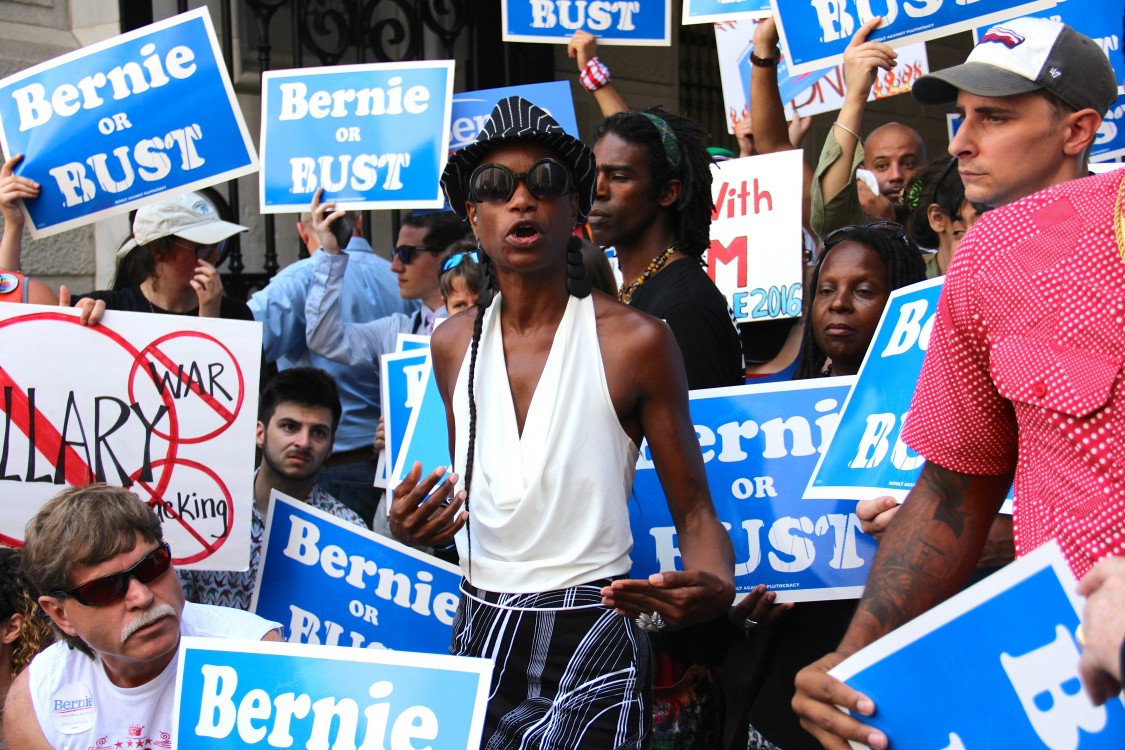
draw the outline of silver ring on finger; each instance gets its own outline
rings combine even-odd
[[[636,618],[635,622],[639,628],[648,632],[661,632],[667,628],[667,624],[659,611],[655,611],[650,615],[646,613],[642,613]]]

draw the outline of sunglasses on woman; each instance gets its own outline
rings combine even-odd
[[[513,196],[519,181],[523,180],[534,199],[543,200],[561,197],[570,193],[572,189],[570,170],[564,164],[553,158],[544,158],[534,163],[528,171],[523,173],[515,173],[500,164],[491,163],[480,165],[472,172],[469,182],[469,199],[477,203],[488,202],[508,202]]]
[[[79,585],[71,589],[51,592],[49,596],[60,597],[69,597],[86,606],[97,606],[112,602],[123,597],[128,590],[130,579],[134,577],[143,584],[147,584],[157,579],[169,570],[172,560],[169,544],[164,543],[143,557],[134,565],[126,570],[93,579]]]

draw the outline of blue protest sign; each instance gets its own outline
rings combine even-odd
[[[598,37],[599,44],[658,46],[670,46],[671,0],[594,0],[574,2],[570,0],[501,0],[503,41],[567,44],[576,30],[582,29]]]
[[[445,407],[432,372],[431,362],[427,356],[421,376],[420,396],[412,405],[409,419],[395,455],[393,468],[388,477],[389,487],[395,487],[410,470],[415,462],[420,462],[424,471],[430,471],[440,466],[451,467]]]
[[[196,750],[231,750],[267,746],[302,748],[430,748],[434,750],[472,750],[480,745],[492,668],[492,660],[374,650],[184,637],[179,651],[174,735],[176,748]]]
[[[892,747],[956,750],[1008,747],[1023,750],[1107,750],[1125,745],[1125,707],[1118,698],[1101,707],[1092,706],[1082,689],[1078,673],[1079,651],[1076,635],[1081,604],[1072,594],[1076,584],[1056,544],[1052,541],[861,650],[829,672],[872,699],[876,708],[874,716],[862,720],[886,733]]]
[[[444,204],[438,180],[447,159],[454,63],[450,61],[418,61],[414,62],[338,66],[263,73],[260,196],[260,208],[263,213],[306,211],[316,190],[323,187],[326,197],[349,209],[438,208]]]
[[[23,203],[33,237],[48,236],[181,193],[254,172],[258,165],[206,9],[201,8],[56,58],[5,78],[0,84],[0,142],[6,155],[25,154],[15,172],[41,184],[40,197]]]
[[[382,415],[384,419],[385,441],[384,453],[389,471],[395,466],[398,451],[404,437],[413,407],[421,398],[424,385],[424,375],[428,368],[428,349],[411,349],[391,354],[385,354],[380,357],[380,375]]]
[[[461,149],[475,141],[477,135],[483,127],[497,102],[509,96],[517,95],[535,104],[552,116],[566,132],[577,138],[579,135],[569,81],[562,81],[505,87],[453,94],[451,134],[449,148],[451,152]]]
[[[772,14],[769,0],[684,0],[683,7],[682,25],[760,18],[766,17]]]
[[[1120,83],[1125,80],[1125,52],[1121,48],[1122,18],[1125,13],[1125,0],[1057,0],[1057,4],[1047,10],[1025,14],[1033,17],[1048,18],[1064,23],[1094,40],[1105,51],[1114,69],[1115,79]],[[1121,95],[1110,109],[1100,127],[1090,154],[1091,161],[1107,161],[1125,154],[1125,95]],[[974,42],[978,41],[987,30],[987,25],[974,29]]]
[[[924,459],[906,446],[899,438],[908,412],[926,352],[944,276],[902,288],[891,293],[853,388],[844,405],[840,422],[828,448],[820,458],[804,496],[808,498],[845,498],[861,500],[887,494],[903,499],[914,485]]]
[[[789,60],[791,70],[798,74],[828,66],[842,60],[843,53],[855,32],[874,16],[882,15],[883,23],[868,38],[897,46],[938,38],[1051,7],[1056,0],[976,0],[972,3],[912,0],[887,0],[878,4],[863,0],[770,0],[777,22],[782,48]]]
[[[271,500],[259,574],[252,601],[252,610],[263,617],[283,623],[285,638],[294,643],[448,653],[459,596],[460,573],[456,567],[276,492]]]
[[[702,448],[709,486],[719,517],[731,534],[735,552],[736,589],[743,594],[762,582],[778,593],[778,602],[854,598],[861,594],[875,550],[875,541],[860,531],[854,501],[805,501],[800,498],[819,453],[830,441],[841,406],[854,379],[834,379],[733,387],[691,392],[691,416]],[[634,544],[632,578],[681,567],[674,526],[646,444],[642,447],[630,508]]]

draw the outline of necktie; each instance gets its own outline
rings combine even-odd
[[[437,317],[436,313],[431,311],[425,314],[425,325],[424,332],[427,336],[432,334]]]

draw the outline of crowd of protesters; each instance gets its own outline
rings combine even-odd
[[[363,238],[362,217],[317,194],[296,228],[310,256],[286,268],[247,302],[226,296],[217,267],[226,240],[248,228],[221,220],[207,198],[194,192],[140,208],[120,249],[115,287],[76,297],[84,324],[98,325],[106,310],[260,321],[266,362],[280,372],[263,387],[258,426],[252,567],[247,573],[173,572],[157,521],[110,487],[91,490],[115,505],[107,544],[93,547],[55,527],[62,506],[89,514],[83,490],[68,491],[33,520],[31,583],[52,582],[33,595],[8,556],[0,558],[8,618],[0,636],[4,688],[47,642],[44,617],[28,604],[36,595],[60,637],[106,668],[107,691],[165,678],[168,652],[137,659],[98,640],[99,616],[142,627],[172,617],[162,637],[170,643],[215,617],[203,604],[249,609],[271,489],[461,565],[464,581],[450,652],[496,660],[483,745],[496,747],[847,749],[849,740],[883,749],[892,739],[862,722],[876,710],[871,700],[827,674],[841,660],[1045,541],[1057,541],[1088,598],[1080,672],[1091,700],[1105,702],[1121,691],[1125,639],[1125,457],[1120,446],[1125,272],[1122,172],[1089,175],[1089,152],[1119,87],[1105,54],[1094,41],[1055,21],[1018,18],[983,36],[965,63],[924,76],[912,88],[917,103],[960,113],[963,122],[944,152],[907,123],[875,121],[865,110],[875,80],[898,63],[892,47],[869,38],[877,17],[857,30],[844,55],[845,99],[818,156],[797,177],[803,184],[804,313],[761,346],[766,324],[738,324],[700,260],[709,245],[713,150],[699,125],[665,108],[630,111],[589,33],[576,32],[568,51],[605,118],[589,146],[567,133],[536,104],[514,96],[498,103],[476,141],[451,156],[441,180],[451,211],[406,216],[387,262]],[[880,545],[862,600],[778,605],[775,592],[758,585],[736,602],[732,546],[716,515],[688,411],[688,391],[741,384],[765,362],[796,380],[857,374],[892,290],[940,275],[947,279],[904,440],[927,460],[905,504],[881,497],[859,502],[856,515]],[[378,363],[403,334],[430,336],[434,375],[447,410],[453,467],[414,467],[386,497],[372,485],[383,438]],[[627,504],[641,440],[647,440],[677,531],[683,569],[631,580]],[[755,30],[749,117],[735,127],[742,157],[796,149],[808,128],[807,118],[787,122],[778,86],[779,32],[767,18]],[[20,273],[23,218],[18,202],[38,197],[38,184],[14,173],[22,156],[10,154],[0,173],[0,301],[70,305],[70,297]],[[58,739],[45,722],[38,685],[57,682],[64,655],[52,648],[11,691],[41,722],[3,722],[9,747],[78,747],[85,734]],[[271,622],[233,619],[203,633],[275,638]],[[55,537],[84,551],[73,562],[39,559]],[[998,512],[1014,480],[1017,499],[1013,517]]]

